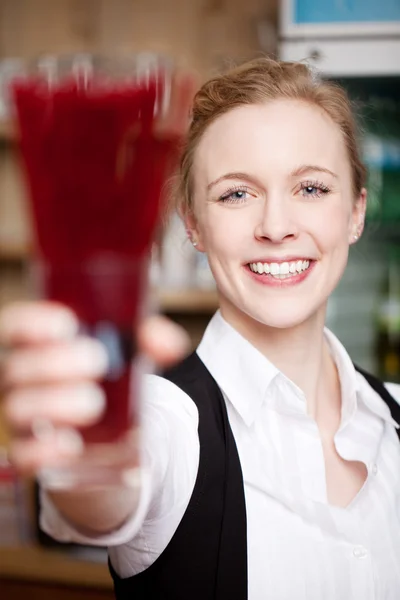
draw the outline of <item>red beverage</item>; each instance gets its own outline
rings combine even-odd
[[[135,356],[134,328],[141,316],[147,289],[147,271],[149,251],[159,213],[162,191],[175,151],[173,142],[156,138],[152,132],[155,115],[160,112],[165,90],[166,73],[154,69],[139,78],[111,78],[101,74],[84,77],[70,74],[49,85],[47,78],[35,76],[14,82],[13,88],[20,138],[20,147],[26,175],[36,236],[37,269],[42,293],[45,297],[68,305],[77,313],[84,331],[99,338],[106,346],[110,364],[109,373],[102,383],[107,397],[107,412],[99,424],[85,429],[82,433],[88,444],[118,441],[138,420],[132,400],[132,360]]]

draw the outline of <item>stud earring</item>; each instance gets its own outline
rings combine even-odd
[[[191,242],[194,247],[197,247],[198,243],[199,242],[194,241],[192,236],[192,232],[190,230],[186,230],[186,231],[188,238]]]
[[[353,240],[356,241],[361,237],[362,229],[362,225],[359,225],[356,230],[353,236]]]

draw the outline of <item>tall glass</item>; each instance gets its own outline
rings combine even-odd
[[[169,62],[158,55],[140,54],[133,57],[115,58],[84,56],[48,57],[29,67],[28,75],[14,80],[12,87],[23,168],[26,178],[35,233],[34,273],[43,297],[68,305],[79,316],[82,331],[99,339],[107,350],[109,369],[102,383],[108,404],[100,423],[80,430],[86,447],[82,460],[43,472],[46,485],[55,488],[110,484],[133,479],[139,463],[137,452],[138,412],[138,380],[139,358],[136,351],[135,330],[147,305],[149,253],[158,218],[163,187],[175,152],[175,142],[154,136],[153,123],[168,109],[172,72]]]

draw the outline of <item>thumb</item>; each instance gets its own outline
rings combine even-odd
[[[139,350],[153,361],[157,367],[168,367],[181,360],[189,353],[191,348],[190,339],[184,329],[167,318],[159,315],[147,318],[141,325],[138,331],[137,336]]]

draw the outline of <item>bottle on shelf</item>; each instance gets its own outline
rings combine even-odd
[[[387,273],[377,308],[376,315],[376,356],[377,374],[384,381],[388,381],[400,383],[400,248],[392,247],[389,251],[389,257]]]
[[[367,215],[370,219],[389,225],[400,221],[400,205],[398,201],[400,178],[400,102],[394,98],[372,96],[369,100],[369,105],[365,117],[368,125],[364,135],[363,144],[363,151],[364,159],[368,167],[368,186],[369,194]]]
[[[162,239],[160,253],[160,282],[163,288],[168,289],[183,290],[192,289],[196,284],[195,272],[196,258],[196,252],[192,245],[188,240],[184,225],[177,213],[173,213],[170,217]]]
[[[198,289],[207,291],[216,289],[215,282],[208,261],[207,254],[198,252],[196,258],[196,270],[195,274],[196,280],[196,286]]]

